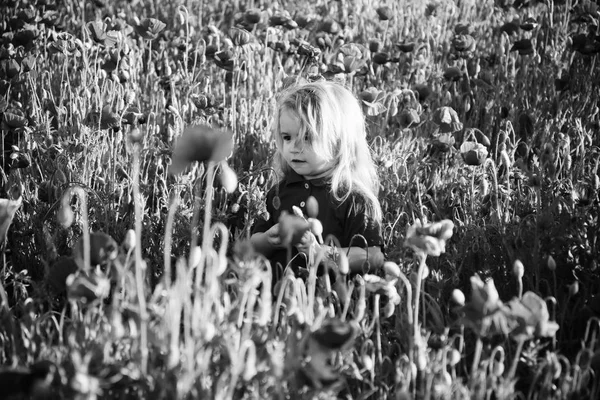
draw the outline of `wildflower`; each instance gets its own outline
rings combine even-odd
[[[435,138],[432,142],[432,146],[433,144],[434,148],[443,153],[447,152],[451,149],[455,142],[455,139],[453,135],[449,133],[444,133]]]
[[[467,165],[476,166],[482,165],[488,155],[487,148],[483,145],[477,142],[467,141],[462,144],[460,148],[461,155],[463,159]]]
[[[106,275],[95,269],[91,274],[79,273],[75,273],[68,276],[66,280],[67,294],[68,298],[72,300],[80,301],[84,303],[90,303],[99,300],[105,299],[110,294],[110,282]]]
[[[21,114],[23,113],[19,110],[14,110],[12,111],[7,111],[3,113],[3,122],[10,128],[14,129],[23,127],[27,125],[28,121],[26,117]]]
[[[253,8],[254,9],[250,9],[246,10],[243,16],[245,22],[251,25],[257,24],[261,19],[261,12],[259,9]]]
[[[84,238],[80,236],[73,249],[73,256],[75,261],[82,270],[88,270],[89,267],[104,266],[113,261],[117,258],[119,247],[115,240],[109,235],[102,232],[94,232],[89,234],[90,250],[89,256],[90,258],[90,266],[84,265]]]
[[[395,262],[387,261],[383,263],[383,269],[385,273],[386,279],[389,281],[394,279],[398,279],[401,275],[401,272],[399,267]]]
[[[384,92],[379,90],[374,87],[370,87],[358,94],[358,97],[366,107],[366,111],[367,115],[371,116],[378,115],[385,111],[385,107],[381,101],[385,96]]]
[[[169,173],[174,174],[179,174],[191,163],[195,161],[201,162],[208,161],[213,161],[218,162],[227,158],[232,151],[233,147],[233,132],[226,130],[222,130],[213,128],[206,125],[192,125],[187,127],[175,143],[172,158],[172,163],[169,167]]]
[[[495,332],[508,333],[512,330],[510,315],[509,311],[500,299],[494,284],[493,280],[490,279],[485,282],[476,273],[471,279],[472,293],[470,302],[466,304],[463,308],[465,315],[464,322],[473,329],[480,335],[486,336],[490,331]]]
[[[318,30],[321,31],[335,35],[336,34],[340,32],[341,28],[338,22],[337,22],[331,18],[326,18],[321,21],[321,23],[319,26]]]
[[[285,24],[292,19],[288,11],[276,11],[269,19],[269,24],[272,26],[281,26]]]
[[[463,53],[467,53],[471,52],[475,50],[476,44],[475,39],[471,35],[465,34],[463,35],[458,35],[453,38],[452,42],[454,49],[458,52]]]
[[[36,59],[34,55],[28,55],[21,60],[21,70],[24,74],[25,73],[29,72],[35,69],[36,63]]]
[[[413,108],[403,109],[399,116],[399,123],[402,128],[410,128],[420,123],[420,117],[417,111]]]
[[[459,23],[455,26],[454,31],[454,33],[457,35],[470,35],[472,31],[471,25],[463,23]]]
[[[449,67],[444,71],[443,76],[444,78],[450,81],[456,82],[456,81],[460,80],[463,74],[463,73],[460,68],[454,67]]]
[[[372,58],[373,62],[376,64],[382,65],[385,64],[390,61],[390,57],[388,53],[386,52],[378,52],[380,53],[375,53]]]
[[[3,243],[10,225],[14,217],[16,212],[22,203],[22,198],[19,194],[16,199],[8,198],[10,199],[0,199],[0,242]]]
[[[402,42],[404,43],[400,43],[396,44],[396,46],[400,51],[404,53],[408,53],[412,52],[415,48],[416,44],[413,42]]]
[[[438,125],[440,133],[452,133],[461,130],[463,127],[463,125],[459,119],[458,115],[454,109],[448,106],[444,106],[439,108],[434,111],[432,118],[433,122]]]
[[[165,29],[166,24],[159,20],[154,18],[145,18],[138,24],[134,24],[133,26],[136,32],[143,38],[148,40],[152,40],[157,38],[159,33]]]
[[[511,311],[511,315],[515,322],[515,326],[511,333],[515,337],[521,337],[527,339],[534,337],[553,337],[560,326],[555,322],[550,320],[549,312],[545,301],[535,293],[528,291],[523,295],[521,299],[515,299],[507,304]]]
[[[21,67],[19,63],[15,59],[11,58],[12,59],[8,59],[2,60],[0,67],[3,74],[9,80],[19,75],[21,71]]]
[[[430,87],[428,85],[424,84],[418,84],[414,86],[413,91],[413,92],[417,94],[419,102],[423,102],[424,101],[431,95],[432,91]]]
[[[321,346],[329,350],[337,351],[348,347],[351,343],[357,333],[355,328],[351,323],[335,318],[330,318],[323,322],[323,324],[315,331],[311,333],[310,338],[315,341]]]
[[[289,213],[283,210],[279,218],[279,234],[281,242],[284,246],[293,246],[300,243],[304,234],[309,231],[310,227],[309,223],[303,218]]]
[[[514,22],[508,22],[502,25],[499,29],[501,33],[503,32],[510,36],[511,35],[515,34],[519,31],[520,27],[519,24],[518,24],[513,21]]]
[[[370,274],[365,274],[363,277],[365,285],[366,291],[376,294],[385,295],[389,298],[391,302],[399,304],[400,300],[400,296],[397,292],[395,285],[395,280],[389,281],[382,278],[376,275]]]
[[[518,51],[520,55],[529,55],[534,53],[534,49],[531,40],[526,38],[526,39],[517,40],[513,45],[510,51]]]
[[[423,226],[422,226],[420,221],[417,220],[414,225],[410,226],[407,233],[404,245],[410,247],[414,250],[430,256],[439,256],[440,254],[445,252],[445,247],[446,241],[452,236],[454,224],[451,220],[444,220]]]
[[[92,38],[96,43],[105,45],[106,47],[110,47],[114,46],[117,42],[119,37],[118,33],[114,31],[107,31],[107,24],[101,21],[92,21],[87,24],[87,28]]]
[[[110,129],[116,131],[120,130],[121,120],[118,114],[116,113],[107,105],[103,108],[101,112],[91,111],[86,117],[84,122],[87,126],[91,128]]]
[[[383,7],[379,7],[375,10],[380,20],[385,21],[392,19],[393,15],[392,9],[388,6],[381,6]]]
[[[538,23],[536,19],[532,17],[528,17],[520,24],[520,28],[524,30],[525,31],[530,31],[534,29],[538,26]]]
[[[236,46],[243,46],[249,43],[251,38],[251,34],[247,30],[235,27],[232,27],[229,31],[229,35]]]
[[[368,46],[370,52],[375,53],[380,52],[378,51],[382,48],[382,44],[381,40],[377,39],[373,39],[369,41]]]

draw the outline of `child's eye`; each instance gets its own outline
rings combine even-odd
[[[286,134],[283,134],[282,136],[282,140],[285,141],[289,141],[291,138],[291,136]]]

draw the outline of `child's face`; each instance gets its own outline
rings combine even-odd
[[[280,149],[284,159],[295,172],[307,179],[312,179],[322,177],[332,168],[333,163],[316,153],[313,148],[311,143],[299,137],[301,128],[301,122],[296,114],[284,108],[280,114],[279,123],[282,145]]]

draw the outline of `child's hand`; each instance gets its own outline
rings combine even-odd
[[[300,242],[296,245],[298,252],[308,255],[310,254],[310,249],[317,245],[317,240],[315,236],[311,231],[306,231],[302,237]]]
[[[283,247],[280,236],[279,231],[279,224],[277,223],[270,228],[265,232],[265,236],[269,244],[275,248],[279,248]]]

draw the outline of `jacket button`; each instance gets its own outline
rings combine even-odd
[[[307,183],[305,183],[305,188],[308,189],[309,189],[309,184]]]
[[[303,200],[300,204],[301,207],[304,207],[305,206],[305,202]]]

